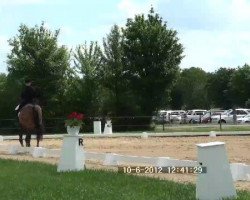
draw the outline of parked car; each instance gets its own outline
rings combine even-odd
[[[191,123],[199,123],[201,121],[201,117],[208,111],[206,110],[197,109],[195,110],[189,110],[187,113],[186,118],[186,122]]]
[[[152,121],[156,123],[157,124],[162,124],[165,120],[165,116],[167,112],[167,110],[159,110],[159,112],[158,110],[152,118]]]
[[[182,118],[182,115],[186,113],[186,111],[182,110],[173,110],[170,114],[170,119],[171,123],[180,123]]]
[[[165,112],[164,120],[166,123],[170,123],[174,121],[172,120],[176,117],[175,116],[179,115],[179,112],[177,112],[173,110],[167,110],[166,114]]]
[[[212,109],[208,111],[201,117],[201,123],[211,123],[212,119],[210,118],[213,116],[222,114],[225,110],[214,110]]]
[[[166,123],[170,123],[170,122],[172,123],[177,122],[179,123],[181,119],[181,114],[185,113],[185,111],[183,110],[160,110],[152,117],[152,121],[159,124]]]
[[[250,123],[250,114],[245,115],[244,117],[240,117],[237,119],[237,123]]]
[[[234,122],[234,118],[233,120],[234,114],[234,110],[232,109],[230,109],[226,111],[221,114],[221,118],[220,115],[216,115],[211,117],[212,121],[212,123],[230,123]],[[249,109],[238,108],[240,109],[235,109],[236,119],[236,121],[238,117],[239,118],[243,117],[248,114],[249,114]]]

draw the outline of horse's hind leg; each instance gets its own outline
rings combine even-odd
[[[39,147],[39,144],[42,139],[43,139],[43,135],[42,134],[43,132],[38,131],[37,134],[37,138],[36,136],[37,142],[37,147]]]
[[[39,140],[37,137],[37,147],[39,147],[40,138]]]
[[[23,134],[21,133],[19,133],[19,141],[22,147],[24,146],[23,143]]]
[[[32,134],[28,133],[27,132],[25,140],[26,144],[26,147],[30,147],[31,135]]]

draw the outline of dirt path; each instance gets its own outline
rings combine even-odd
[[[86,151],[107,153],[109,152],[127,155],[150,156],[156,156],[158,157],[163,156],[180,159],[197,160],[197,149],[196,144],[217,141],[225,142],[229,160],[231,162],[238,162],[250,165],[250,136],[223,136],[215,138],[205,137],[154,137],[146,139],[128,137],[114,138],[84,138],[84,144]],[[157,177],[165,179],[172,180],[179,182],[191,182],[195,183],[196,179],[196,175],[175,175],[165,174],[157,176]],[[2,154],[0,157],[5,158],[28,160],[35,160],[43,162],[48,162],[54,164],[58,164],[58,159],[52,158],[39,158],[35,159],[28,155],[21,155],[15,156]],[[50,140],[47,139],[42,141],[41,146],[48,148],[61,148],[62,140],[58,139]],[[100,163],[87,161],[87,167],[92,168],[109,169],[116,170],[116,168],[104,166]],[[245,189],[250,191],[250,182],[242,181],[235,182],[237,189]],[[4,144],[17,144],[19,141],[5,141]],[[32,141],[33,147],[36,141]],[[149,175],[155,177],[157,175]]]

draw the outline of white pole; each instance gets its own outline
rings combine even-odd
[[[101,121],[97,120],[99,121],[95,121],[93,122],[94,126],[94,134],[101,134]]]

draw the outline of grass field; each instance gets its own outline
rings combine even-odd
[[[86,199],[87,200],[113,200],[117,199],[122,200],[191,200],[195,200],[195,186],[191,184],[182,184],[169,181],[150,178],[115,173],[115,172],[87,170],[80,172],[56,173],[56,166],[35,162],[4,160],[0,159],[0,199],[5,200],[52,200],[56,199],[61,200],[65,199],[70,200]],[[250,193],[245,191],[238,191],[238,196],[237,200],[250,200]]]

